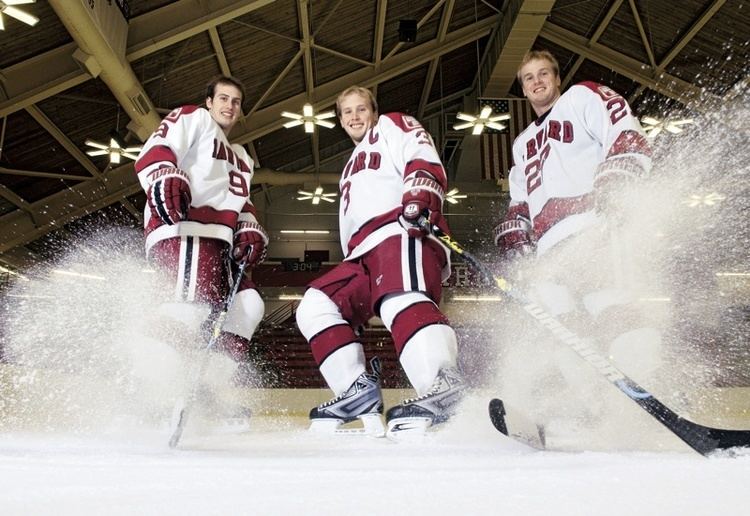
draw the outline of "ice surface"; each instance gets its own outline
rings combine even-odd
[[[418,443],[400,443],[360,436],[314,436],[304,431],[302,418],[282,420],[256,419],[250,432],[239,435],[187,435],[177,451],[167,448],[167,432],[152,430],[97,437],[7,433],[0,435],[0,512],[3,516],[50,515],[294,515],[453,515],[457,514],[516,515],[671,515],[744,514],[749,500],[746,487],[750,472],[750,457],[706,459],[676,444],[671,452],[533,452],[497,433],[478,409],[466,411],[456,423]]]

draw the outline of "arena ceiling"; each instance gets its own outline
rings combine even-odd
[[[351,144],[342,129],[320,129],[310,136],[299,129],[283,129],[282,111],[298,112],[309,100],[318,112],[331,108],[337,92],[354,83],[375,89],[382,111],[397,110],[412,113],[428,125],[440,147],[464,136],[450,129],[457,111],[483,97],[520,96],[513,79],[520,57],[530,48],[548,48],[559,58],[564,85],[591,79],[610,85],[629,99],[636,112],[699,111],[731,97],[739,85],[747,85],[750,6],[742,0],[367,0],[131,0],[122,13],[116,0],[51,0],[20,6],[41,20],[32,28],[4,15],[5,29],[0,38],[0,264],[15,270],[49,258],[60,245],[100,222],[139,226],[145,200],[130,162],[113,167],[106,156],[88,157],[86,139],[105,142],[114,130],[131,146],[145,139],[169,110],[184,103],[202,104],[206,81],[220,73],[234,75],[246,84],[245,116],[230,138],[246,146],[257,162],[256,196],[282,185],[335,181],[340,160],[350,152]],[[418,29],[415,42],[399,41],[400,20],[416,20]]]

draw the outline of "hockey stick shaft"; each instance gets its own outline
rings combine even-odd
[[[190,392],[187,397],[178,399],[174,410],[173,427],[169,442],[169,447],[173,448],[177,446],[184,430],[191,409],[197,396],[201,381],[208,363],[209,353],[215,345],[220,335],[230,309],[233,303],[246,269],[247,264],[245,260],[239,263],[237,272],[230,290],[223,302],[222,309],[213,322],[209,340],[201,350],[200,365],[197,373],[192,380]]]
[[[730,430],[707,427],[682,418],[618,369],[589,343],[567,328],[539,305],[529,300],[505,279],[496,275],[485,265],[444,232],[436,225],[431,225],[423,216],[419,224],[440,242],[461,257],[484,276],[488,282],[520,305],[523,310],[554,335],[557,340],[561,341],[592,366],[606,379],[697,452],[706,455],[718,449],[750,446],[750,430]]]

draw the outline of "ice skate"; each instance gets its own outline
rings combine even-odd
[[[462,376],[455,367],[440,370],[430,390],[422,396],[405,400],[388,410],[386,417],[387,423],[387,437],[397,439],[421,436],[431,427],[443,423],[455,414],[457,406],[462,399],[465,392],[466,386]]]
[[[371,373],[362,373],[346,391],[331,400],[312,409],[309,416],[311,421],[310,430],[317,433],[329,434],[338,433],[361,433],[378,437],[384,435],[385,431],[381,417],[383,410],[383,403],[380,385],[380,361],[374,357],[371,361]],[[358,419],[362,422],[364,428],[350,429],[342,429],[341,426],[354,421]]]

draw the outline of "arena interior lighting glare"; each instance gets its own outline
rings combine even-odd
[[[3,14],[16,19],[31,26],[33,26],[40,21],[38,18],[14,6],[18,5],[34,3],[37,1],[35,0],[2,0],[0,3],[0,31],[5,29],[3,17]]]
[[[336,193],[324,193],[322,186],[318,186],[313,192],[309,192],[302,190],[298,190],[297,194],[300,194],[300,197],[297,197],[297,200],[311,200],[312,204],[316,205],[319,204],[321,200],[331,203],[336,202],[332,197],[336,197]]]
[[[465,122],[453,126],[454,130],[462,130],[473,126],[472,135],[480,135],[486,127],[499,131],[505,129],[506,125],[497,122],[510,119],[510,114],[505,113],[500,115],[492,116],[492,107],[485,105],[481,110],[479,115],[470,115],[460,112],[456,113],[456,118]]]
[[[454,188],[449,191],[446,194],[445,200],[451,204],[456,204],[460,201],[458,200],[467,198],[467,194],[460,194],[458,188]]]
[[[115,164],[119,164],[123,158],[135,160],[137,159],[137,153],[141,152],[142,146],[125,147],[118,142],[114,137],[110,137],[109,146],[89,139],[87,139],[84,143],[94,149],[86,152],[86,154],[93,157],[109,154],[110,158],[110,163]]]
[[[692,208],[706,206],[714,206],[726,199],[726,197],[716,192],[713,192],[705,195],[695,194],[691,195],[688,199],[684,200],[683,203]]]
[[[654,138],[663,131],[665,131],[671,134],[681,134],[684,130],[683,126],[694,123],[693,119],[677,119],[673,120],[665,119],[664,120],[649,116],[645,116],[640,119],[644,126],[644,131],[649,138]]]
[[[309,103],[303,105],[303,114],[299,114],[283,111],[280,116],[291,119],[291,121],[285,123],[282,127],[289,128],[304,125],[304,129],[306,133],[313,133],[315,124],[328,128],[332,128],[336,125],[326,119],[335,117],[335,112],[331,111],[315,114],[313,110],[313,106]]]

